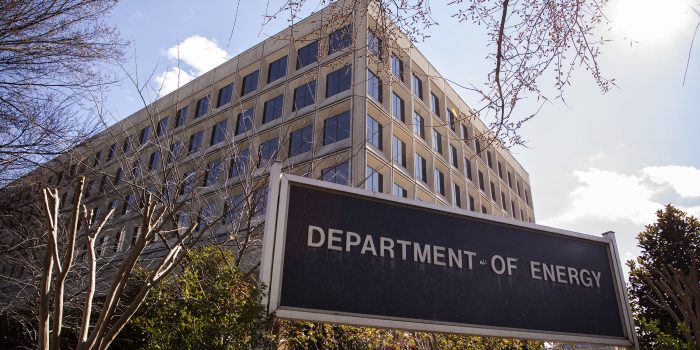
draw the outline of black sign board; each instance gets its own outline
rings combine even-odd
[[[361,190],[330,185],[319,186],[316,181],[285,175],[280,192],[280,202],[274,250],[274,261],[267,266],[271,273],[270,307],[281,317],[365,325],[512,337],[595,342],[613,345],[631,345],[629,309],[622,292],[615,250],[609,238],[588,236],[502,219],[398,199]]]

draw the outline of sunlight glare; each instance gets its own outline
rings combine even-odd
[[[612,27],[630,40],[642,42],[657,42],[671,40],[674,35],[680,32],[687,23],[689,16],[688,6],[681,0],[611,0],[608,6],[610,9],[609,13]]]

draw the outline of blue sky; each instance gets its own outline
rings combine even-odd
[[[528,147],[517,147],[511,150],[530,174],[537,223],[595,235],[615,230],[623,259],[639,254],[635,244],[636,234],[655,219],[654,211],[671,202],[695,215],[700,215],[700,72],[700,43],[695,43],[684,85],[683,80],[695,23],[700,19],[682,0],[611,0],[606,14],[612,23],[599,32],[612,41],[604,46],[600,59],[602,69],[606,76],[615,79],[617,87],[603,95],[585,71],[579,70],[565,93],[566,103],[556,100],[546,104],[539,114],[522,128],[522,135],[528,142]],[[153,84],[174,85],[179,55],[179,79],[197,76],[288,26],[288,15],[283,14],[263,25],[265,14],[275,13],[283,1],[276,0],[264,1],[125,1],[119,2],[110,20],[133,45],[125,69],[143,79],[153,73]],[[431,1],[433,16],[440,24],[430,30],[431,37],[416,45],[445,77],[465,85],[483,83],[491,67],[485,59],[489,49],[481,28],[465,23],[459,23],[451,16],[456,7]],[[115,118],[124,118],[144,106],[132,84],[124,83],[113,88],[107,99],[107,106]],[[318,1],[310,0],[303,10],[303,16],[319,8]],[[479,102],[466,92],[455,87],[468,103],[477,107]],[[155,99],[157,94],[151,92],[146,97],[149,102]]]

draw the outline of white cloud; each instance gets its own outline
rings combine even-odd
[[[172,67],[167,71],[159,74],[155,76],[155,80],[159,86],[155,86],[160,96],[162,96],[171,92],[195,78],[195,76],[191,75],[187,72],[177,67]]]
[[[586,170],[575,170],[574,175],[580,183],[569,195],[571,203],[564,212],[556,216],[541,221],[548,225],[557,226],[569,226],[573,223],[587,219],[595,219],[613,221],[628,220],[635,224],[640,225],[650,224],[656,220],[655,212],[666,204],[657,202],[653,199],[655,194],[662,193],[665,187],[670,186],[682,197],[700,197],[700,170],[689,166],[654,166],[643,168],[640,174],[627,174],[595,168],[590,168]],[[675,205],[680,209],[696,216],[700,213],[700,206],[688,207]]]
[[[652,181],[657,184],[669,184],[680,196],[685,198],[700,197],[700,169],[688,166],[678,166],[671,165],[667,166],[657,166],[647,167],[641,170]]]
[[[219,47],[216,41],[198,35],[194,35],[187,38],[181,43],[172,47],[167,50],[167,57],[172,60],[180,60],[192,68],[195,75],[198,76],[210,70],[224,62],[231,56],[223,49]]]
[[[194,35],[187,38],[181,43],[167,49],[165,53],[169,60],[173,62],[175,66],[171,67],[167,70],[156,75],[154,80],[157,82],[160,96],[164,95],[171,92],[202,74],[212,69],[228,60],[230,56],[225,50],[218,46],[216,41],[198,35]]]

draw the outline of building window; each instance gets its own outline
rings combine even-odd
[[[144,145],[148,140],[150,136],[150,130],[151,130],[150,126],[146,126],[140,131],[139,138],[139,145]]]
[[[433,129],[433,147],[435,151],[441,155],[443,154],[442,143],[442,138],[440,133],[435,129]]]
[[[336,165],[321,170],[321,180],[329,182],[344,185],[349,185],[349,165],[348,161],[346,161]]]
[[[195,179],[196,175],[194,171],[187,171],[183,177],[182,186],[180,190],[180,195],[184,195],[189,193],[192,192]]]
[[[521,192],[520,182],[518,181],[516,181],[517,191],[518,195],[522,197]]]
[[[473,196],[469,195],[468,196],[469,206],[469,210],[474,211],[475,211],[476,207],[475,206],[475,200]]]
[[[503,179],[504,177],[503,178],[502,164],[501,162],[497,162],[498,173],[500,178]]]
[[[423,98],[423,96],[422,81],[417,77],[415,73],[413,74],[412,75],[412,91],[415,95],[421,99]]]
[[[100,182],[98,191],[100,192],[98,193],[104,193],[106,189],[106,186],[108,178],[107,175],[103,175]]]
[[[526,202],[528,205],[528,206],[530,205],[528,193],[527,189],[525,189],[524,192],[524,198]]]
[[[486,153],[487,157],[487,163],[490,168],[493,169],[493,165],[491,152],[487,151]]]
[[[506,210],[506,200],[505,193],[503,192],[501,192],[501,201],[502,209],[505,210]]]
[[[238,154],[232,157],[229,172],[228,177],[231,178],[246,174],[249,165],[250,159],[250,154],[249,149],[240,150]]]
[[[157,137],[160,137],[166,133],[168,125],[169,117],[163,117],[165,118],[160,119],[157,129],[156,134]]]
[[[279,146],[279,142],[277,138],[269,140],[260,144],[259,148],[258,157],[259,161],[258,163],[258,167],[262,166],[266,166],[270,161],[276,158]]]
[[[465,164],[465,175],[469,180],[473,181],[472,176],[471,162],[469,159],[465,158],[464,160]]]
[[[89,198],[90,196],[90,192],[94,182],[89,180],[85,186],[83,197],[85,199]]]
[[[400,98],[396,93],[392,93],[392,115],[393,115],[395,119],[399,120],[405,123],[405,108],[403,99]]]
[[[300,69],[308,65],[316,62],[318,57],[318,41],[315,41],[301,48],[297,52],[297,58],[296,69]]]
[[[121,182],[123,175],[123,171],[121,167],[117,169],[115,173],[114,178],[113,184],[116,186],[117,185]]]
[[[245,203],[243,195],[236,195],[226,199],[224,205],[223,220],[224,224],[229,224],[240,221],[243,211]]]
[[[219,89],[217,101],[217,108],[218,108],[231,102],[232,98],[233,86],[233,84],[229,84],[223,87],[224,88]]]
[[[294,89],[293,104],[293,112],[307,106],[311,105],[315,103],[316,95],[316,79],[306,84],[300,86]]]
[[[237,118],[237,122],[236,126],[235,135],[239,135],[244,133],[252,128],[254,115],[254,107],[249,109],[245,110],[238,114]]]
[[[479,186],[481,190],[481,191],[485,192],[484,181],[484,179],[483,174],[481,170],[479,170],[478,173]]]
[[[205,205],[200,208],[197,219],[197,224],[195,230],[200,231],[214,222],[214,212],[216,211],[214,203],[210,203]]]
[[[456,120],[455,113],[452,111],[448,109],[447,111],[448,121],[447,119],[450,129],[454,132],[456,132]]]
[[[114,157],[116,153],[117,144],[116,143],[111,145],[108,153],[107,160],[108,161],[112,160]],[[60,184],[60,180],[56,183],[59,184]]]
[[[222,163],[219,159],[207,165],[206,172],[204,178],[204,187],[209,186],[217,182],[219,178],[221,173]]]
[[[418,154],[416,154],[415,167],[415,176],[419,179],[425,183],[427,183],[427,166],[425,158]]]
[[[197,152],[201,147],[203,139],[203,131],[200,131],[190,136],[188,152],[191,154]]]
[[[352,70],[350,65],[348,65],[328,74],[326,84],[326,98],[337,94],[346,90],[350,89],[351,83],[351,78]]]
[[[285,56],[269,64],[267,83],[270,83],[285,76],[287,69],[287,56]]]
[[[492,182],[490,182],[491,197],[494,202],[496,202],[497,201],[496,196],[495,184]]]
[[[408,194],[407,190],[397,184],[394,184],[393,189],[393,195],[398,197],[407,198]]]
[[[132,178],[136,178],[140,176],[141,174],[141,163],[140,159],[134,162],[132,168]]]
[[[291,132],[290,137],[289,153],[289,157],[295,156],[309,151],[311,150],[312,142],[312,137],[313,129],[311,125],[310,125]]]
[[[392,138],[392,159],[400,165],[405,168],[406,166],[406,144],[402,141],[395,135]]]
[[[372,31],[368,31],[367,35],[368,39],[367,47],[369,52],[374,55],[380,57],[381,55],[381,39],[378,38]]]
[[[457,207],[461,207],[462,206],[461,201],[461,190],[459,186],[455,183],[453,183],[452,194],[453,205]]]
[[[125,215],[129,213],[131,210],[133,206],[135,198],[134,194],[128,194],[124,199],[123,205],[122,208],[121,215]]]
[[[170,153],[169,162],[173,162],[178,160],[182,152],[182,142],[180,141],[175,141],[170,147]]]
[[[444,176],[442,172],[437,169],[436,168],[434,173],[435,177],[435,191],[441,195],[443,196],[445,195]]]
[[[452,166],[458,169],[458,160],[457,149],[451,144],[449,145],[450,151],[450,161]]]
[[[131,149],[133,135],[130,135],[126,137],[123,143],[123,148],[122,146],[123,152],[124,154],[128,154]]]
[[[475,146],[476,154],[479,155],[480,155],[481,151],[481,147],[480,142],[477,138],[475,141]]]
[[[468,127],[463,124],[461,124],[462,136],[462,138],[466,145],[469,147],[468,141],[469,137]]]
[[[263,124],[267,123],[273,120],[275,120],[281,117],[283,109],[284,99],[283,95],[279,95],[265,102],[264,106],[263,117]]]
[[[392,55],[391,60],[391,68],[392,74],[398,78],[398,80],[403,81],[403,63],[396,55]]]
[[[97,166],[99,163],[101,159],[102,152],[100,151],[99,151],[95,153],[94,158],[93,168]]]
[[[425,139],[425,137],[424,118],[421,116],[416,112],[414,112],[413,121],[413,129],[414,133],[420,137],[420,138]]]
[[[517,216],[515,205],[515,203],[512,199],[511,202],[511,213],[514,219],[516,219],[516,214]]]
[[[482,213],[484,214],[488,214],[488,211],[486,207],[482,205]]]
[[[257,89],[259,70],[257,70],[245,76],[242,81],[241,92],[241,96],[243,96]]]
[[[367,83],[368,95],[372,97],[377,101],[382,102],[382,82],[380,78],[376,74],[370,70],[368,70],[368,79]]]
[[[149,164],[149,171],[152,171],[157,169],[160,163],[161,157],[161,152],[159,151],[155,151],[150,155]]]
[[[383,175],[373,168],[367,165],[366,170],[367,176],[365,184],[365,189],[376,192],[383,192]]]
[[[369,144],[382,151],[382,125],[378,122],[371,116],[367,114],[367,139]]]
[[[352,42],[352,35],[353,29],[352,24],[349,24],[331,33],[329,37],[329,45],[328,54],[330,55],[351,46]]]
[[[195,110],[195,114],[194,118],[196,119],[206,114],[208,110],[209,98],[209,96],[205,96],[197,101]]]
[[[512,183],[512,179],[511,172],[508,171],[507,174],[508,185],[511,189],[513,188]]]
[[[324,121],[324,145],[332,144],[333,143],[345,139],[349,137],[350,115],[350,111],[347,111],[329,118]]]
[[[438,98],[436,95],[431,93],[431,104],[430,102],[431,111],[439,117],[440,115],[439,99]]]
[[[225,140],[226,136],[227,126],[227,120],[223,120],[213,126],[211,135],[210,144],[210,145],[214,145]]]
[[[186,120],[188,109],[187,105],[185,107],[177,111],[176,119],[175,128],[177,128],[184,125]]]

